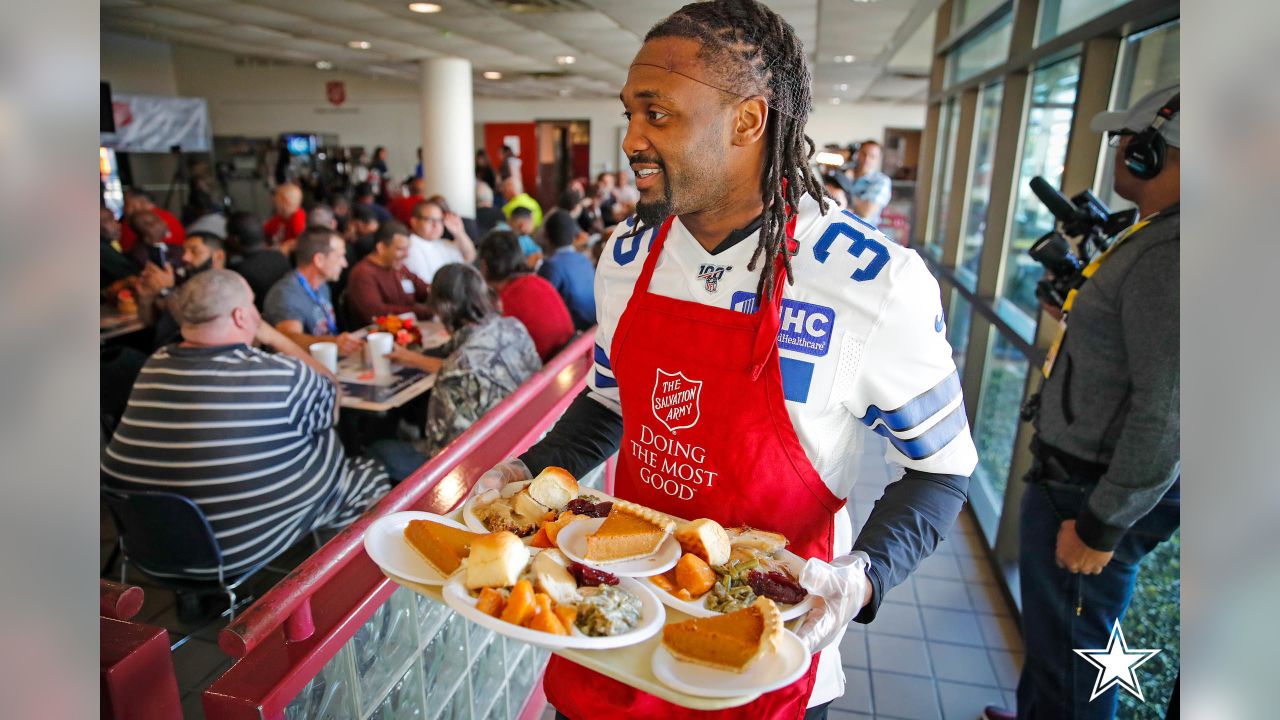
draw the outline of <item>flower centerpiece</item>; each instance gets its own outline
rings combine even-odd
[[[420,346],[422,342],[422,333],[412,317],[404,318],[396,315],[375,316],[375,323],[380,331],[391,333],[394,337],[395,342],[399,345],[407,347],[412,346]]]

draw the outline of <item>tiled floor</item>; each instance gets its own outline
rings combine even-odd
[[[889,591],[875,621],[869,625],[851,625],[840,647],[847,681],[845,695],[832,703],[830,719],[879,718],[901,720],[974,720],[986,704],[997,703],[1011,708],[1023,656],[1019,629],[997,584],[976,525],[966,509],[953,532],[905,583]],[[222,622],[201,630],[175,654],[175,669],[187,719],[204,718],[199,694],[232,663],[215,645]],[[129,581],[146,589],[146,602],[135,620],[168,628],[174,640],[195,629],[178,622],[172,593],[148,584],[140,574],[132,574]],[[889,479],[878,451],[862,457],[862,474],[849,505],[856,527],[861,526]],[[298,563],[311,551],[305,541],[275,564],[286,569]],[[109,519],[103,516],[103,559],[114,539]],[[277,576],[268,576],[262,581],[269,585]],[[550,709],[543,718],[555,718]]]
[[[840,647],[847,681],[845,695],[834,702],[829,714],[832,719],[877,718],[908,720],[975,720],[987,703],[1014,707],[1014,692],[1023,657],[1020,633],[989,564],[978,527],[966,509],[952,533],[906,582],[888,592],[875,621],[868,625],[851,625]],[[861,526],[889,479],[878,454],[872,453],[862,457],[862,473],[849,504],[857,528]]]

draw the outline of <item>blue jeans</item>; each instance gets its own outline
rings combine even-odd
[[[393,484],[397,484],[414,472],[430,459],[416,450],[411,443],[396,439],[383,439],[370,444],[365,451],[365,456],[372,458],[382,463],[391,479]]]
[[[1179,500],[1167,496],[1123,536],[1111,561],[1099,575],[1072,574],[1055,564],[1057,533],[1062,519],[1076,518],[1089,492],[1088,485],[1038,480],[1028,483],[1021,507],[1020,574],[1022,605],[1022,623],[1026,655],[1017,693],[1018,719],[1106,720],[1115,717],[1119,688],[1115,687],[1089,702],[1098,670],[1072,651],[1076,648],[1105,648],[1115,619],[1123,617],[1131,599],[1141,559],[1175,532],[1179,524]]]

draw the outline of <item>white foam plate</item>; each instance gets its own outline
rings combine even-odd
[[[404,531],[411,520],[429,520],[459,529],[467,529],[461,523],[432,513],[420,511],[401,511],[378,519],[365,531],[364,544],[366,552],[375,563],[395,576],[426,585],[443,585],[448,580],[420,556],[404,539]]]
[[[722,614],[706,607],[705,603],[709,594],[690,601],[684,601],[654,585],[653,591],[665,605],[694,617],[709,617]],[[777,603],[783,620],[788,621],[803,615],[815,606],[815,594],[809,593],[804,600],[796,604],[790,605]],[[784,549],[777,557],[787,565],[793,576],[798,578],[806,562],[804,558]]]
[[[486,533],[490,532],[475,513],[477,507],[488,503],[500,497],[509,498],[520,490],[529,485],[531,481],[521,481],[506,485],[500,490],[492,490],[471,496],[464,504],[461,513],[462,519],[468,529],[475,532]],[[607,500],[611,501],[615,498],[602,492],[589,488],[582,488],[579,493],[579,497],[587,495],[597,498],[597,502]],[[528,544],[532,540],[533,534],[523,540]]]
[[[557,635],[514,625],[476,609],[477,600],[471,596],[465,586],[463,573],[459,573],[442,588],[443,599],[448,606],[466,618],[496,633],[524,642],[550,649],[608,649],[630,646],[647,640],[661,629],[665,621],[665,609],[653,593],[643,586],[642,582],[628,578],[621,578],[618,587],[635,595],[641,602],[642,612],[639,624],[631,631],[614,636],[594,637],[584,634],[575,627],[571,628],[568,636]]]
[[[762,655],[741,674],[678,660],[660,643],[652,656],[652,671],[658,680],[674,690],[702,697],[731,697],[768,692],[787,686],[799,679],[809,668],[811,658],[803,644],[795,634],[785,629],[777,651]]]
[[[663,573],[675,566],[681,556],[681,547],[673,536],[668,536],[653,555],[633,559],[606,563],[585,560],[587,537],[602,525],[607,518],[593,518],[571,522],[562,529],[557,537],[557,545],[567,558],[582,564],[601,569],[621,577],[646,577]]]

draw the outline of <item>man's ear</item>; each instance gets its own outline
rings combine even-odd
[[[752,96],[739,102],[734,113],[731,142],[738,146],[747,146],[762,140],[767,126],[769,110],[766,100],[761,96]]]

